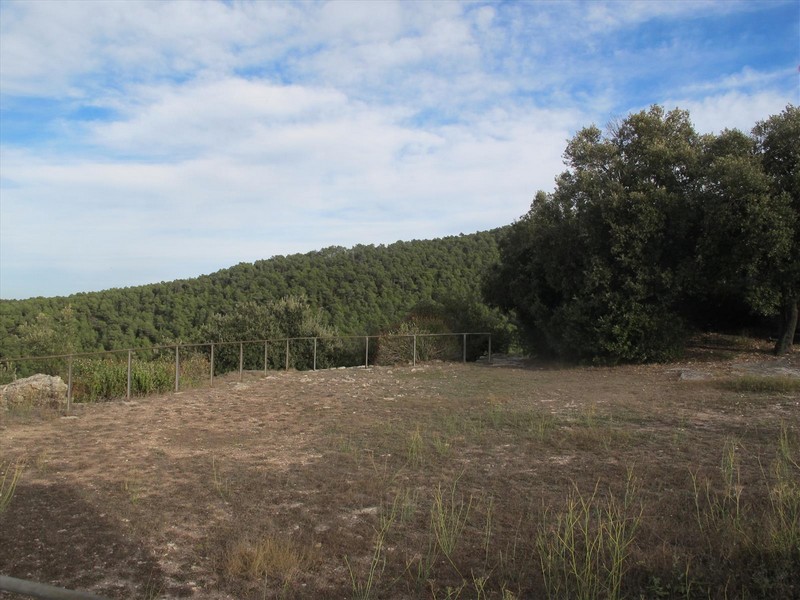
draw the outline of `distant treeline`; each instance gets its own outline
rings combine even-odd
[[[252,304],[270,306],[287,297],[299,299],[319,314],[329,333],[362,335],[392,331],[414,316],[415,308],[429,320],[432,311],[455,329],[497,327],[508,333],[508,321],[481,301],[481,284],[487,270],[498,263],[498,241],[503,229],[490,231],[430,240],[399,242],[388,245],[359,245],[352,248],[332,247],[304,254],[281,256],[239,265],[193,279],[59,297],[0,301],[0,356],[8,357],[35,354],[129,348],[176,342],[206,341],[220,336],[219,331],[211,331],[208,324],[224,326],[243,310],[252,310]]]

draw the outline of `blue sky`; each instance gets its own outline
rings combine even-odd
[[[736,127],[749,131],[755,122],[800,101],[800,1],[710,2],[306,2],[0,1],[0,299],[61,295],[197,276],[236,264],[335,245],[376,244],[473,232],[506,225],[526,212],[537,189],[552,190],[567,139],[583,126],[599,124],[655,104],[688,109],[700,132]]]

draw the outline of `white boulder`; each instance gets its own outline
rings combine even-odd
[[[67,385],[60,377],[41,374],[37,374],[30,377],[20,379],[0,387],[0,410],[9,410],[17,408],[60,408],[66,405],[67,397]]]

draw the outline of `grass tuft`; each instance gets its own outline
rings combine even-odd
[[[0,464],[0,471],[2,474],[0,477],[0,514],[4,513],[10,504],[16,490],[16,487],[22,475],[24,467],[19,461],[13,464],[10,463],[6,465]]]
[[[784,422],[780,434],[777,455],[772,466],[772,484],[769,489],[770,515],[768,528],[772,549],[780,555],[790,556],[794,554],[800,561],[800,444],[790,434]]]
[[[352,591],[352,599],[357,600],[369,600],[374,597],[374,594],[386,567],[385,549],[386,545],[386,538],[402,508],[402,500],[398,495],[388,511],[383,512],[380,519],[380,525],[376,532],[372,554],[369,561],[369,566],[365,577],[359,578],[353,568],[348,557],[344,559],[350,576]]]
[[[407,447],[407,462],[410,467],[415,468],[420,466],[423,464],[424,442],[419,427],[417,427],[410,435]]]
[[[456,479],[447,491],[443,491],[441,484],[437,486],[434,496],[431,511],[431,529],[435,537],[438,546],[446,558],[452,562],[452,556],[457,546],[467,521],[472,504],[472,496],[465,500],[457,491],[458,479]]]
[[[284,584],[292,581],[305,566],[311,562],[311,553],[287,539],[271,535],[267,535],[256,540],[247,539],[238,541],[230,547],[226,555],[224,564],[226,575],[232,578],[242,578],[254,581],[260,581],[270,578]]]
[[[629,469],[625,493],[621,501],[611,494],[605,500],[598,497],[598,485],[589,496],[582,495],[576,486],[568,497],[563,511],[555,514],[546,509],[536,536],[536,545],[539,555],[541,569],[548,598],[575,598],[581,600],[591,600],[597,598],[617,599],[622,597],[622,581],[628,566],[628,560],[642,516],[642,508],[636,499],[637,484]]]
[[[733,379],[723,380],[715,382],[716,387],[728,391],[743,393],[788,393],[800,391],[800,378],[785,376],[778,377],[760,376],[744,376]]]
[[[212,456],[212,478],[214,489],[223,501],[228,501],[230,497],[230,482],[229,478],[223,476],[216,460],[216,457]]]

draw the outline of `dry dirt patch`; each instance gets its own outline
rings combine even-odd
[[[214,387],[158,396],[80,406],[71,415],[23,419],[6,416],[0,424],[0,461],[25,461],[25,470],[9,509],[0,518],[0,573],[101,593],[113,598],[240,598],[287,597],[348,598],[365,585],[375,555],[375,538],[394,506],[394,521],[383,548],[373,598],[441,597],[462,585],[463,597],[475,597],[476,581],[485,576],[485,594],[498,598],[506,591],[519,598],[541,593],[544,583],[531,541],[544,507],[560,504],[571,489],[622,491],[629,467],[637,474],[645,516],[629,576],[631,589],[647,590],[669,579],[674,560],[699,550],[671,522],[692,520],[690,473],[714,475],[727,440],[735,439],[741,449],[741,476],[748,494],[757,487],[783,426],[796,433],[800,424],[800,399],[796,393],[750,395],[725,392],[709,383],[755,369],[782,374],[799,367],[797,355],[778,364],[762,352],[739,352],[733,359],[719,360],[699,355],[681,364],[601,368],[561,368],[529,362],[490,366],[434,363],[421,366],[259,374],[217,380]],[[427,566],[432,501],[444,488],[468,510],[461,539],[452,556],[433,555]],[[246,567],[244,555],[266,539],[270,550],[293,564]],[[703,372],[699,381],[680,377],[684,372]]]

